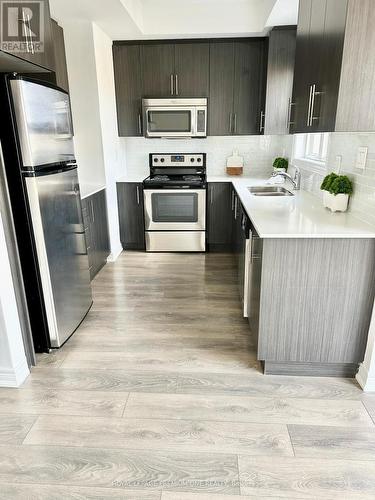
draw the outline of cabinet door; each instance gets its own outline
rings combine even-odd
[[[319,131],[320,116],[323,102],[322,83],[325,78],[324,72],[325,66],[324,61],[326,57],[325,34],[325,19],[327,0],[312,0],[312,4],[310,21],[309,44],[309,51],[310,69],[309,84],[313,86],[311,97],[311,104],[309,132],[315,132]]]
[[[222,183],[209,183],[208,188],[208,238],[209,250],[214,251],[218,251],[229,250],[231,246],[232,230],[232,223],[231,206],[232,202],[231,191],[231,183],[224,182]]]
[[[250,328],[256,347],[258,346],[259,325],[260,311],[261,280],[262,268],[262,246],[263,242],[252,227],[251,249],[249,279],[248,296],[248,320]]]
[[[51,20],[52,26],[51,24],[54,43],[55,70],[56,78],[56,84],[60,87],[69,92],[69,86],[68,79],[66,58],[65,49],[64,36],[63,29],[53,20]]]
[[[177,78],[177,86],[175,81],[175,93],[180,96],[187,97],[207,97],[209,90],[209,43],[175,43],[175,78]]]
[[[234,78],[234,46],[233,42],[212,42],[210,45],[210,91],[208,121],[209,127],[208,131],[209,135],[228,135],[232,134],[233,118],[233,100]]]
[[[55,70],[54,43],[52,31],[52,26],[50,14],[49,1],[47,0],[42,0],[40,5],[43,10],[44,32],[43,51],[37,51],[36,48],[37,41],[33,42],[34,44],[33,48],[21,54],[16,54],[20,57],[33,63],[44,67],[48,69]],[[30,29],[35,33],[39,32],[38,20],[38,16],[33,16],[29,22]],[[29,39],[33,40],[30,34]]]
[[[263,39],[254,40],[238,41],[234,42],[235,52],[234,91],[234,106],[233,133],[237,135],[243,135],[258,134],[263,132],[264,101],[265,91],[265,71],[266,67],[265,62],[266,57],[265,50],[265,43]]]
[[[322,93],[317,96],[319,108],[314,109],[314,116],[313,127],[315,132],[335,131],[336,116],[342,61],[346,21],[347,5],[347,0],[326,0],[323,44],[320,45],[319,60],[321,66],[319,72],[320,80],[316,89]],[[356,67],[357,61],[352,69]]]
[[[110,252],[109,245],[109,237],[108,224],[107,211],[106,194],[105,190],[102,190],[92,196],[93,208],[95,223],[94,221],[95,241],[95,249],[97,265],[100,270],[103,267]]]
[[[142,76],[143,74],[143,95],[146,97],[163,97],[171,95],[174,95],[174,44],[163,43],[161,44],[145,44],[141,46]]]
[[[266,100],[265,121],[265,134],[289,134],[289,116],[291,112],[291,105],[294,69],[296,37],[296,29],[292,28],[280,28],[271,30],[269,41]]]
[[[375,4],[373,0],[349,0],[341,78],[336,126],[336,131],[375,132],[375,94],[374,90],[375,72],[375,53],[374,49],[375,43]]]
[[[145,250],[144,229],[143,193],[142,184],[138,183],[117,183],[117,191],[119,215],[120,233],[121,242],[124,249],[141,250]]]
[[[293,86],[293,106],[291,116],[291,122],[290,131],[293,133],[310,131],[307,124],[309,108],[311,81],[310,77],[311,75],[310,67],[312,63],[311,58],[311,53],[309,48],[310,32],[310,23],[312,7],[312,0],[300,0],[299,5],[299,10],[296,44],[295,64]]]
[[[232,251],[234,255],[237,269],[238,271],[239,257],[241,251],[242,231],[242,207],[241,202],[236,192],[234,192],[234,208],[233,215],[232,238]]]
[[[142,82],[141,75],[140,54],[141,50],[139,45],[114,45],[113,50],[114,70],[118,129],[119,136],[142,136],[141,115]]]

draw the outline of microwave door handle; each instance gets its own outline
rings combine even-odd
[[[190,110],[191,118],[191,134],[192,136],[196,136],[197,134],[197,111],[196,109],[192,109]]]

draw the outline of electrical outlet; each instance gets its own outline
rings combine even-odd
[[[366,147],[359,147],[357,151],[357,156],[356,163],[355,167],[358,169],[365,169],[366,165],[367,156],[368,148]]]

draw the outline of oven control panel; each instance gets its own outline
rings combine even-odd
[[[204,153],[198,153],[184,154],[178,153],[168,154],[150,153],[149,158],[150,163],[150,167],[192,167],[196,167],[205,166],[206,154]]]

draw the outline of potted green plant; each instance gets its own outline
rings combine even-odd
[[[324,192],[323,200],[324,206],[328,208],[333,212],[339,211],[343,212],[347,211],[349,198],[353,191],[353,186],[351,180],[345,175],[339,175],[333,172],[325,177],[321,185],[321,188]]]
[[[276,157],[273,163],[273,167],[274,171],[279,172],[286,172],[288,168],[288,159],[281,157]]]

